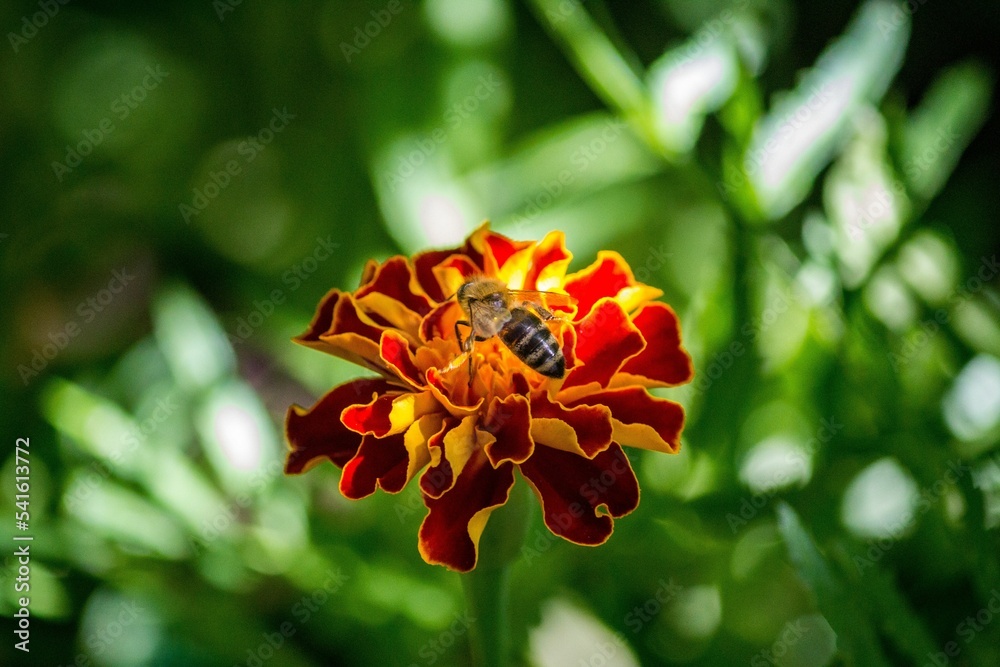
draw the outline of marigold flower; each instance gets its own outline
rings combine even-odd
[[[380,489],[397,494],[416,476],[428,511],[419,532],[419,552],[427,562],[467,572],[477,565],[479,539],[491,513],[507,502],[518,467],[540,501],[546,526],[556,535],[581,545],[602,545],[613,532],[613,520],[634,511],[639,501],[639,486],[622,445],[675,454],[685,415],[680,404],[648,394],[647,388],[676,386],[692,379],[691,360],[681,344],[678,321],[671,307],[657,300],[662,290],[637,282],[620,254],[603,250],[593,264],[575,274],[565,274],[571,259],[561,232],[552,232],[539,242],[514,241],[481,226],[461,247],[367,263],[359,288],[351,293],[333,289],[323,298],[307,331],[294,341],[373,369],[379,377],[354,380],[331,390],[310,409],[291,406],[285,423],[290,446],[285,472],[298,475],[327,458],[343,470],[339,487],[344,496],[357,500]],[[576,302],[548,323],[566,357],[566,375],[561,379],[547,378],[525,365],[496,337],[475,343],[472,381],[465,363],[454,363],[462,354],[454,329],[463,312],[453,295],[472,276],[495,277],[511,288],[566,293]]]

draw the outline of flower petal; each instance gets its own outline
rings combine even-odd
[[[417,283],[430,298],[436,302],[444,301],[446,296],[434,272],[434,268],[447,258],[461,251],[458,248],[443,250],[429,251],[418,254],[413,260],[414,273]]]
[[[644,305],[633,318],[633,324],[639,329],[647,343],[645,349],[622,366],[620,372],[635,377],[623,378],[624,382],[649,386],[675,386],[689,381],[693,374],[691,358],[682,346],[678,321],[675,313],[667,304],[657,302]]]
[[[299,474],[315,466],[325,458],[342,468],[358,451],[362,436],[347,429],[340,421],[340,415],[345,408],[366,396],[387,391],[390,385],[380,379],[359,379],[340,385],[326,394],[311,408],[307,410],[297,405],[291,406],[287,412],[285,429],[289,446],[285,472],[291,474]]]
[[[494,436],[495,441],[483,447],[491,465],[497,467],[504,462],[508,461],[519,464],[526,460],[534,451],[534,442],[531,436],[531,415],[528,400],[520,395],[512,394],[501,400],[495,396],[489,406],[483,425],[486,430]]]
[[[402,380],[415,389],[420,389],[426,387],[426,382],[406,339],[400,334],[392,330],[387,330],[383,333],[380,343],[380,357],[386,365],[390,369]]]
[[[357,306],[377,325],[392,328],[388,330],[396,330],[414,343],[418,341],[420,327],[422,319],[421,315],[406,306],[392,297],[376,292],[356,299]]]
[[[645,343],[642,335],[619,304],[610,298],[603,298],[593,307],[588,315],[575,326],[577,338],[572,351],[578,365],[568,374],[562,386],[566,388],[597,381],[603,386],[607,386],[612,377],[627,360],[643,350]]]
[[[594,263],[582,270],[566,277],[564,287],[567,292],[578,300],[578,317],[584,317],[600,299],[607,297],[615,298],[623,307],[626,312],[630,312],[643,302],[662,296],[662,290],[636,282],[629,266],[619,253],[612,251],[599,251],[598,258]]]
[[[467,257],[463,255],[453,255],[434,267],[433,272],[445,295],[445,299],[452,297],[467,280],[473,276],[482,274],[482,270]]]
[[[351,499],[359,499],[371,494],[379,487],[390,493],[398,493],[430,460],[427,442],[440,428],[443,417],[439,414],[428,414],[412,423],[404,434],[396,434],[383,438],[365,435],[356,454],[344,467],[340,482],[340,489],[344,496]]]
[[[581,457],[591,459],[610,445],[612,440],[611,411],[602,406],[580,406],[569,408],[551,401],[544,392],[531,397],[531,419],[530,434],[535,443],[572,453]]]
[[[378,341],[384,328],[367,315],[359,310],[352,296],[337,290],[330,290],[320,303],[309,327],[304,333],[293,339],[297,343],[322,351],[383,373],[388,373],[381,362],[378,352]]]
[[[432,308],[433,304],[417,280],[413,270],[406,258],[402,256],[395,256],[378,266],[372,277],[354,295],[360,299],[368,295],[375,293],[384,295],[393,299],[420,316],[426,315]]]
[[[466,253],[472,262],[481,267],[481,271],[488,275],[499,276],[508,260],[517,253],[533,245],[531,242],[514,241],[503,235],[490,230],[489,223],[485,223],[470,235],[466,244]]]
[[[561,286],[572,256],[565,246],[565,236],[563,232],[553,231],[546,235],[537,245],[534,249],[527,275],[524,280],[524,288],[530,290],[550,291]]]
[[[638,505],[639,491],[638,483],[624,452],[616,442],[591,460],[551,448],[536,448],[534,455],[519,467],[541,501],[545,524],[553,533],[578,544],[597,545],[604,543],[613,531],[613,518],[621,517],[633,511]],[[603,507],[607,512],[598,512]]]
[[[440,405],[430,392],[425,391],[417,393],[409,392],[389,391],[373,397],[368,404],[357,404],[346,407],[339,418],[347,428],[356,433],[382,438],[388,435],[402,433],[416,420],[426,414],[440,410]]]
[[[475,454],[494,442],[493,436],[489,433],[476,428],[479,415],[469,415],[452,428],[442,431],[443,435],[437,435],[429,441],[429,447],[436,450],[431,454],[435,464],[420,479],[421,488],[427,496],[437,498],[452,489],[466,465]],[[454,419],[448,418],[445,422],[454,424]]]
[[[474,568],[478,559],[478,543],[491,512],[507,502],[510,490],[514,483],[513,464],[505,463],[498,468],[492,468],[483,452],[479,452],[465,467],[453,488],[439,498],[424,497],[429,510],[419,530],[419,552],[428,564],[440,564],[457,571],[466,572]]]
[[[680,447],[679,437],[684,423],[684,410],[680,405],[672,401],[651,396],[642,386],[632,386],[623,388],[592,393],[572,404],[577,405],[602,405],[611,409],[614,440],[622,445],[637,447],[667,453],[676,453]]]
[[[436,338],[454,338],[454,323],[461,318],[461,309],[456,301],[452,300],[438,305],[427,315],[423,318],[420,328],[420,337],[423,342],[428,342]]]

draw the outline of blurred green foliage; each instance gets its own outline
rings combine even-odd
[[[339,496],[333,465],[290,480],[281,476],[283,411],[359,374],[357,368],[290,345],[326,289],[354,287],[365,261],[456,242],[485,218],[516,239],[563,229],[580,269],[603,247],[618,250],[678,311],[698,375],[692,385],[662,393],[688,408],[683,450],[675,457],[632,451],[643,500],[606,546],[593,550],[562,543],[535,520],[513,574],[514,642],[522,659],[541,665],[722,664],[781,665],[1000,664],[1000,495],[1000,321],[996,250],[997,121],[991,119],[999,17],[995,3],[793,3],[783,0],[602,2],[477,0],[267,3],[218,0],[155,6],[83,1],[4,4],[0,12],[9,47],[0,56],[0,113],[4,383],[0,607],[9,628],[18,605],[15,532],[15,438],[30,437],[31,654],[15,651],[11,632],[0,646],[3,665],[458,665],[467,663],[467,627],[458,577],[420,561],[415,538],[424,509],[416,488],[351,504]]]

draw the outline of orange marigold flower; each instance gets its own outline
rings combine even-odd
[[[353,380],[330,391],[308,410],[294,405],[287,414],[286,431],[290,447],[285,472],[299,474],[326,458],[343,469],[339,490],[353,500],[372,494],[377,488],[396,494],[416,475],[428,511],[419,532],[419,551],[425,560],[464,572],[476,567],[479,538],[492,511],[506,503],[515,480],[516,466],[541,502],[545,524],[555,534],[578,544],[601,545],[613,531],[613,519],[629,514],[639,504],[639,485],[621,445],[677,453],[685,413],[677,403],[650,395],[645,388],[676,386],[692,379],[691,360],[681,344],[678,320],[669,305],[655,301],[663,292],[637,282],[621,255],[603,250],[591,266],[567,276],[570,259],[562,233],[552,232],[539,242],[515,242],[482,225],[461,247],[367,263],[360,287],[352,293],[332,289],[320,303],[308,330],[295,341],[373,369],[379,377]],[[546,323],[565,354],[566,374],[554,380],[530,369],[496,337],[474,343],[473,375],[470,379],[454,326],[464,315],[454,295],[473,276],[495,277],[512,289],[565,293],[575,302]]]

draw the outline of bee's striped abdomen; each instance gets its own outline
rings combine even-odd
[[[500,338],[509,349],[528,366],[541,374],[554,378],[562,378],[565,374],[565,358],[556,338],[540,318],[526,308],[518,307],[510,309],[511,317],[499,333]]]

